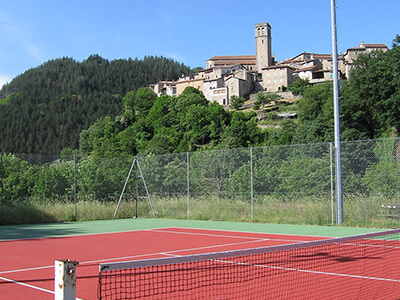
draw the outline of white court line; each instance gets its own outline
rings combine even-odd
[[[36,267],[21,269],[12,270],[4,271],[0,271],[0,274],[14,273],[28,271],[32,271],[37,270],[51,268],[55,266],[53,265],[49,266],[46,266]]]
[[[229,235],[225,235],[206,233],[196,233],[173,231],[168,231],[160,229],[144,229],[143,231],[150,231],[165,233],[206,236],[234,238],[243,239],[247,239],[248,241],[235,243],[221,244],[212,246],[208,246],[184,249],[174,250],[166,252],[149,253],[140,255],[129,256],[112,258],[95,260],[83,262],[79,263],[82,265],[110,261],[120,261],[126,259],[138,258],[155,255],[174,256],[183,256],[176,253],[187,251],[201,250],[215,248],[230,246],[274,240],[292,242],[302,242],[298,240],[275,239],[267,238],[248,237]],[[400,280],[356,275],[336,273],[322,272],[318,271],[289,268],[261,265],[255,265],[261,267],[295,271],[309,273],[338,276],[358,278],[380,280],[398,282],[400,282]],[[20,285],[42,291],[54,294],[55,292],[38,287],[6,278],[0,276],[0,279]],[[50,268],[54,268],[54,264],[50,266],[44,266],[40,267],[6,271],[0,272],[2,274],[27,271]],[[223,261],[225,263],[229,263],[231,262]],[[372,246],[367,244],[364,246]]]
[[[136,255],[120,257],[111,258],[94,260],[91,261],[79,262],[79,265],[83,265],[88,264],[105,262],[110,261],[130,259],[158,255],[164,255],[164,253],[171,253],[189,251],[208,249],[221,247],[232,246],[251,243],[255,243],[259,242],[268,241],[268,239],[260,239],[256,240],[241,242],[215,245],[211,246],[207,246],[183,249],[173,250],[166,252],[159,252]],[[39,269],[54,268],[54,265],[50,265],[48,266],[34,267],[30,268],[10,270],[6,271],[0,271],[0,274],[15,273],[19,272],[39,270]]]
[[[337,276],[353,278],[366,279],[375,280],[386,281],[395,282],[399,282],[400,284],[400,279],[383,278],[379,277],[374,277],[359,275],[349,274],[337,273],[327,272],[312,270],[308,270],[293,268],[284,267],[272,266],[264,265],[252,264],[220,260],[216,260],[216,261],[225,263],[242,265],[253,266],[262,268],[266,268],[282,270],[293,271],[308,273],[324,275]]]
[[[0,280],[3,280],[9,282],[26,287],[30,288],[44,292],[51,293],[51,294],[55,294],[55,292],[47,289],[42,288],[28,284],[21,282],[10,279],[4,277],[0,277]],[[84,299],[78,298],[75,299],[79,300],[83,300]]]
[[[111,261],[119,261],[127,259],[131,259],[135,258],[144,257],[155,255],[173,256],[172,252],[173,253],[187,251],[201,250],[214,248],[238,245],[252,243],[267,241],[269,239],[257,239],[259,240],[254,240],[235,243],[223,244],[216,245],[184,249],[174,250],[166,252],[161,252],[146,254],[132,256],[120,257],[105,259],[95,260],[83,262],[80,262],[80,266],[81,265]],[[9,279],[0,276],[0,279],[16,284],[50,293],[55,293],[52,291],[48,290],[31,285]],[[5,271],[0,272],[0,274],[13,273],[26,271],[30,271],[49,268],[54,268],[54,264],[50,266],[46,266],[30,268],[13,270]],[[174,256],[179,256],[178,254]],[[79,299],[82,300],[84,299]]]
[[[304,240],[300,240],[280,239],[271,238],[253,237],[240,236],[230,235],[215,234],[209,233],[196,233],[188,232],[172,231],[168,231],[157,229],[150,229],[149,231],[178,234],[191,235],[208,236],[215,237],[230,238],[247,239],[251,239],[256,241],[259,240],[265,240],[263,241],[272,240],[280,241],[293,242],[304,242]],[[213,231],[215,230],[210,230]]]
[[[286,267],[272,266],[255,264],[251,264],[232,261],[224,260],[219,260],[217,259],[213,261],[227,264],[240,265],[255,267],[282,270],[289,271],[293,271],[307,273],[322,275],[336,276],[343,277],[363,279],[376,280],[383,281],[396,282],[400,283],[399,279],[384,278],[359,275],[339,273],[326,272],[313,270],[309,270],[293,268]],[[181,255],[171,254],[167,252],[163,253],[161,253],[167,256],[178,257],[182,257]]]
[[[93,263],[99,263],[109,261],[113,261],[117,260],[118,261],[128,259],[143,257],[157,255],[169,255],[169,253],[183,252],[188,251],[201,250],[215,248],[245,244],[252,243],[267,241],[269,239],[258,239],[260,240],[252,241],[239,242],[235,243],[221,244],[211,246],[207,246],[192,248],[181,249],[168,251],[166,252],[160,252],[144,254],[131,256],[119,257],[104,259],[102,259],[80,263],[80,265],[88,264]]]

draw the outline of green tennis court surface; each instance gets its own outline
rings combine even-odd
[[[323,226],[272,224],[249,223],[204,221],[186,220],[152,219],[119,219],[115,220],[92,221],[68,223],[42,224],[35,224],[8,226],[0,226],[0,240],[54,237],[91,234],[119,232],[168,227],[178,227],[242,231],[266,233],[287,234],[293,234],[315,236],[339,237],[381,231],[380,229],[366,228],[338,227]]]

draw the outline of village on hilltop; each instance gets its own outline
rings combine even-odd
[[[195,74],[183,76],[176,81],[161,81],[149,86],[158,96],[165,95],[177,96],[181,94],[186,87],[191,86],[201,91],[209,101],[218,103],[222,105],[229,105],[232,96],[243,97],[257,91],[277,92],[282,91],[283,87],[287,87],[298,78],[308,79],[311,84],[332,80],[333,64],[331,54],[321,54],[305,52],[277,63],[272,55],[272,48],[271,27],[269,23],[257,23],[255,27],[255,55],[229,56],[215,56],[207,60],[207,68],[202,70]],[[354,65],[354,61],[360,53],[378,50],[387,51],[388,47],[384,44],[366,44],[362,42],[359,47],[349,48],[345,53],[338,56],[338,62],[339,78],[349,78],[350,71]]]

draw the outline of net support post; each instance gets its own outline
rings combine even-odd
[[[65,260],[55,260],[55,291],[54,296],[55,294],[55,300],[76,300],[76,267],[79,263],[76,261],[72,261],[67,259]]]

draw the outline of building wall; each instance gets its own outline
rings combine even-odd
[[[229,105],[229,97],[230,99],[228,87],[225,86],[223,87],[212,90],[212,95],[209,101],[218,103],[221,105]]]
[[[176,94],[179,95],[183,92],[186,87],[190,86],[195,88],[203,92],[204,84],[204,79],[202,78],[195,78],[191,79],[178,81],[176,83]]]
[[[163,81],[156,83],[149,86],[157,95],[157,96],[166,95],[172,96],[176,95],[176,86],[174,81]]]
[[[255,25],[255,33],[256,55],[256,71],[260,73],[262,72],[262,69],[271,65],[272,64],[271,29],[270,24],[266,23],[260,23]]]
[[[265,68],[262,70],[263,86],[266,91],[271,92],[281,91],[283,86],[289,86],[293,81],[293,69],[289,67],[285,66],[279,67],[274,66],[269,68]]]
[[[255,71],[256,59],[255,55],[242,55],[240,56],[215,56],[208,60],[207,61],[207,69],[225,67],[235,65],[243,65],[246,69],[250,71]]]
[[[215,93],[214,92],[215,89],[219,89],[224,87],[224,82],[222,78],[218,78],[218,79],[209,80],[205,80],[204,82],[203,91],[204,95],[208,100],[212,102],[215,101],[214,96],[217,95],[219,99],[220,98],[222,98],[218,96],[221,96],[221,92]]]

